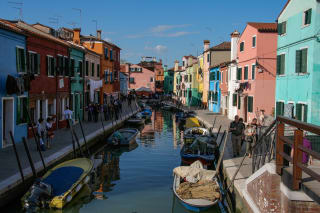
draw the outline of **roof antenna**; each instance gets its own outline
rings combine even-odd
[[[97,31],[98,27],[97,29],[98,23],[98,21],[96,20],[92,20],[92,22],[95,22],[96,26],[96,33]]]
[[[19,19],[17,20],[22,21],[23,17],[23,4],[22,0],[21,2],[15,2],[9,1],[8,4],[14,5],[16,6],[11,7],[18,10],[19,10]]]

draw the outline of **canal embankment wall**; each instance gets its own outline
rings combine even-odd
[[[33,181],[33,173],[26,153],[23,144],[18,143],[16,147],[20,159],[25,182],[23,183],[18,167],[17,161],[12,147],[8,147],[4,149],[0,150],[0,159],[2,163],[0,165],[0,208],[6,205],[23,194]],[[125,121],[134,114],[138,112],[140,109],[135,103],[130,106],[126,103],[122,105],[123,110],[118,120],[101,121],[99,117],[99,122],[84,122],[82,123],[87,145],[89,148],[99,143],[103,143],[106,136],[116,129],[123,125]],[[71,159],[74,155],[74,151],[72,141],[72,135],[70,129],[61,129],[54,132],[56,133],[51,145],[51,148],[46,151],[42,152],[43,158],[47,169],[50,168],[67,159]],[[34,139],[29,139],[27,142],[32,160],[38,177],[44,174],[44,168],[38,151],[37,150]],[[83,152],[85,152],[85,143],[79,123],[72,126],[79,139],[80,146]],[[75,141],[76,151],[79,155],[80,152],[76,142]]]

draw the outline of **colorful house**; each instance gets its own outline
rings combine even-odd
[[[204,78],[203,80],[204,74],[203,72],[204,68],[204,58],[202,53],[199,57],[198,55],[198,69],[196,73],[196,77],[198,88],[197,87],[198,95],[198,106],[202,105],[203,102],[202,102],[204,83],[203,84]]]
[[[33,81],[32,79],[30,83],[29,100],[29,108],[31,120],[34,128],[39,118],[46,119],[49,117],[55,118],[54,127],[63,128],[66,126],[66,121],[64,117],[64,113],[65,107],[69,105],[69,97],[70,87],[69,74],[70,74],[68,65],[70,60],[68,50],[70,45],[66,42],[59,39],[44,30],[52,30],[48,27],[40,24],[30,25],[20,21],[14,24],[18,27],[26,32],[28,36],[27,41],[27,46],[28,72],[35,77]],[[33,137],[32,130],[30,127],[28,133],[29,137]]]
[[[164,70],[164,93],[167,94],[172,94],[173,92],[174,76],[174,67],[170,69],[168,69],[165,65]]]
[[[128,81],[129,83],[128,75],[126,73],[122,72],[121,71],[119,76],[120,78],[120,93],[123,95],[127,95],[128,93]]]
[[[209,81],[210,69],[209,71],[211,57],[210,55],[210,51],[208,51],[210,47],[210,41],[208,40],[204,40],[204,47],[203,58],[204,62],[203,67],[203,90],[202,101],[205,106],[208,107],[208,103],[209,97],[208,98],[209,90],[209,85],[210,79]]]
[[[209,78],[210,82],[208,102],[209,111],[211,111],[215,113],[220,113],[221,99],[220,79],[220,65],[217,66],[211,67],[210,68],[210,74]]]
[[[278,18],[278,38],[277,61],[276,94],[276,115],[284,115],[290,117],[294,117],[299,120],[317,125],[320,125],[320,73],[320,38],[319,34],[320,14],[319,15],[320,6],[319,1],[311,0],[306,0],[302,1],[296,0],[292,0],[287,2],[285,7],[280,14]]]
[[[0,41],[1,45],[0,58],[0,66],[1,70],[0,74],[1,84],[0,90],[1,102],[0,108],[1,112],[1,121],[0,125],[1,129],[0,133],[1,139],[0,149],[11,145],[12,141],[10,135],[11,131],[16,142],[21,142],[23,137],[27,137],[27,118],[28,96],[28,92],[20,87],[17,91],[15,84],[22,81],[22,85],[24,81],[22,77],[27,73],[26,52],[26,37],[21,29],[6,21],[0,19]]]
[[[219,82],[221,93],[221,101],[220,106],[221,110],[220,110],[222,114],[228,116],[229,101],[228,84],[228,75],[230,62],[226,62],[221,64],[220,65],[220,84]]]
[[[238,95],[238,100],[237,104],[238,108],[238,115],[243,118],[244,118],[245,122],[249,122],[254,118],[258,116],[260,111],[264,110],[267,115],[274,115],[275,86],[276,66],[277,38],[277,23],[261,23],[249,22],[241,35],[238,45],[238,58],[237,79],[240,84],[237,91]]]

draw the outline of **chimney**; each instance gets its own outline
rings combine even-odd
[[[74,28],[73,31],[73,43],[80,45],[80,35],[81,29],[79,28]]]
[[[232,33],[231,34],[231,61],[236,60],[237,58],[238,42],[240,38],[240,33],[236,30]]]
[[[97,30],[97,38],[101,40],[101,35],[102,31],[101,30]]]
[[[208,50],[210,46],[210,41],[208,40],[204,40],[204,51]]]
[[[174,71],[178,71],[179,69],[179,62],[177,59],[174,63]]]

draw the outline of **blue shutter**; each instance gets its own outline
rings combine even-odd
[[[106,70],[105,72],[105,82],[107,85],[108,81],[108,74]]]
[[[110,83],[113,83],[113,72],[110,72]],[[111,56],[110,55],[110,57],[111,57]]]

